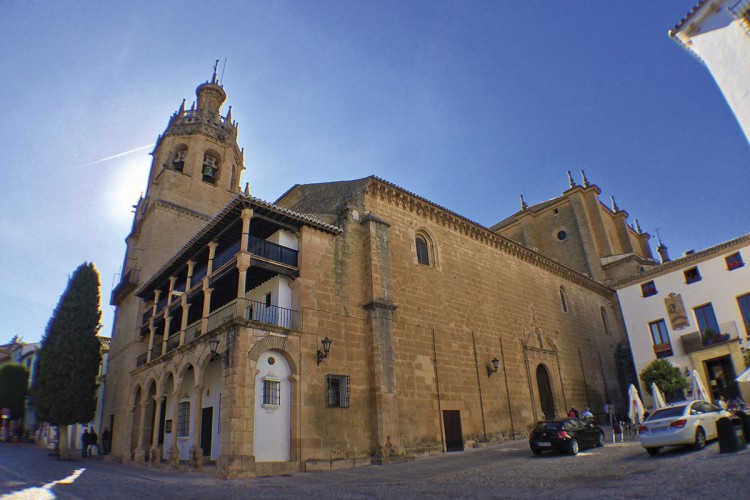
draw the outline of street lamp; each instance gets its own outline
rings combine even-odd
[[[325,359],[328,357],[332,341],[326,336],[321,342],[323,346],[323,351],[317,350],[317,364],[319,365],[323,359]]]
[[[211,357],[211,360],[215,360],[220,359],[226,364],[228,364],[229,354],[229,350],[228,346],[224,353],[217,353],[218,346],[220,342],[218,338],[212,337],[209,341],[209,345]]]
[[[498,358],[494,357],[491,362],[491,366],[489,363],[487,366],[488,377],[491,377],[493,374],[498,372],[500,362]]]

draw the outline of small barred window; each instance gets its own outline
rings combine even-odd
[[[327,398],[327,407],[340,408],[349,408],[349,396],[350,392],[349,377],[348,375],[334,375],[330,374],[326,376]]]

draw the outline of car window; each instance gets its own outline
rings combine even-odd
[[[561,429],[563,425],[559,422],[538,422],[535,426],[536,431],[537,430],[549,430],[556,431]]]
[[[574,419],[571,419],[565,422],[564,421],[563,428],[566,430],[574,430],[579,427],[578,420]]]
[[[708,412],[716,412],[720,411],[720,408],[717,406],[713,404],[709,403],[705,403],[707,413]]]
[[[702,414],[706,412],[706,409],[703,402],[696,402],[692,403],[690,413],[691,415]]]
[[[649,421],[666,418],[671,418],[681,416],[685,413],[686,405],[678,405],[680,406],[669,407],[656,410],[648,417],[647,421]]]

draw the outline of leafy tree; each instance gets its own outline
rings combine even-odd
[[[69,459],[67,425],[90,422],[95,413],[96,404],[97,376],[101,359],[100,344],[97,335],[101,319],[99,288],[99,274],[92,263],[84,263],[79,266],[72,275],[48,324],[42,340],[37,362],[37,369],[32,387],[32,391],[35,411],[41,420],[60,427],[59,438],[59,455],[61,459]]]
[[[0,367],[0,408],[9,408],[11,413],[10,420],[18,420],[24,418],[25,408],[25,401],[28,391],[28,384],[29,372],[25,367],[19,364],[12,363]]]
[[[666,360],[662,359],[657,359],[650,363],[640,374],[645,386],[646,391],[652,395],[652,383],[655,383],[664,394],[667,399],[671,399],[676,396],[679,397],[683,390],[688,387],[689,383],[682,374],[679,368],[674,366]]]

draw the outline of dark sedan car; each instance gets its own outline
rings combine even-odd
[[[566,418],[557,420],[537,422],[529,436],[529,442],[531,450],[535,455],[540,455],[543,451],[550,450],[563,451],[575,455],[580,449],[593,446],[600,447],[604,445],[605,438],[603,430],[597,425],[584,419],[572,418]]]

